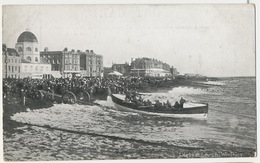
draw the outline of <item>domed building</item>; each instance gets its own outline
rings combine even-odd
[[[34,79],[39,78],[37,79],[48,78],[53,77],[53,73],[55,73],[56,72],[52,71],[51,64],[45,59],[41,57],[40,56],[39,48],[39,44],[36,36],[31,32],[27,30],[21,33],[18,38],[15,47],[15,49],[8,48],[3,43],[2,60],[2,68],[3,78],[30,78]],[[61,74],[56,75],[57,76]]]
[[[36,37],[33,33],[29,31],[26,31],[19,35],[15,48],[19,55],[24,59],[25,59],[30,62],[35,63],[40,63],[40,54],[38,48],[39,50],[39,45],[38,41]]]
[[[34,78],[48,78],[52,75],[51,68],[51,64],[48,63],[45,59],[41,58],[40,59],[39,44],[37,38],[33,33],[27,30],[20,34],[18,38],[16,43],[15,48],[17,52],[21,58],[20,68],[21,67],[19,78],[23,78],[27,77]]]

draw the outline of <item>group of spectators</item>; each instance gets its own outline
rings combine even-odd
[[[38,90],[43,90],[48,91],[50,90],[56,94],[60,94],[61,95],[68,91],[72,92],[76,95],[83,91],[87,91],[91,97],[99,97],[108,95],[108,87],[111,89],[112,93],[124,93],[128,90],[142,91],[149,88],[159,88],[165,86],[164,80],[152,79],[139,78],[133,77],[110,77],[102,78],[98,77],[82,78],[78,78],[63,78],[41,79],[32,79],[28,78],[20,79],[3,79],[3,99],[10,99],[7,97],[25,97],[23,96],[34,98],[35,93],[34,92]]]

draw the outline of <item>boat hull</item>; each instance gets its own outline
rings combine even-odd
[[[155,109],[153,106],[149,107],[139,107],[134,104],[129,102],[125,102],[125,101],[119,98],[114,95],[111,95],[111,97],[115,107],[119,110],[125,111],[128,112],[132,112],[141,114],[145,114],[159,116],[171,117],[182,118],[207,118],[208,109],[208,105],[207,104],[200,106],[196,107],[182,108],[177,109],[173,108],[167,109]]]

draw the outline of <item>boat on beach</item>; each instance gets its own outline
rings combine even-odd
[[[139,105],[133,102],[129,101],[125,101],[125,96],[120,94],[111,94],[111,97],[116,109],[129,112],[133,112],[142,114],[153,115],[168,117],[185,118],[207,118],[208,110],[208,104],[198,103],[194,103],[188,102],[184,103],[183,107],[181,108],[169,107],[171,108],[157,108],[153,103],[151,106],[147,106]]]

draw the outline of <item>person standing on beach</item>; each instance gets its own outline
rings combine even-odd
[[[24,107],[26,102],[26,100],[25,102],[26,98],[25,95],[26,97],[26,90],[22,88],[21,91],[21,103]]]

